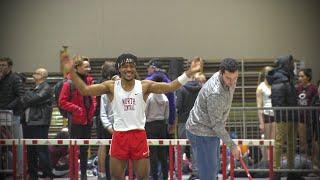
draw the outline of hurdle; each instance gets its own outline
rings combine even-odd
[[[79,168],[77,164],[78,160],[76,153],[79,146],[86,145],[111,145],[111,139],[5,139],[0,141],[0,145],[15,146],[19,145],[23,145],[24,150],[29,145],[69,145],[70,160],[69,158],[70,170],[69,174],[71,179],[78,179],[78,172]],[[174,155],[174,146],[177,150],[178,161],[181,161],[182,154],[181,149],[181,145],[190,145],[190,142],[186,139],[147,139],[149,146],[169,146],[169,175],[170,179],[174,179],[174,165],[173,161]],[[233,140],[237,145],[260,146],[269,146],[270,159],[268,163],[273,164],[273,152],[274,140],[260,140],[238,139]],[[222,152],[222,168],[223,180],[227,179],[226,167],[227,163],[226,147],[221,140]],[[230,179],[234,179],[234,163],[233,156],[230,156],[231,160]],[[182,180],[182,169],[178,162],[176,174],[178,180]],[[24,170],[24,179],[27,179],[26,162],[27,157],[24,156],[23,166]],[[243,160],[240,161],[249,178],[251,177],[249,170],[246,166]],[[273,179],[273,166],[269,166],[269,175],[270,179]],[[129,179],[133,179],[133,173],[129,173]],[[129,171],[133,172],[131,165]],[[16,153],[13,155],[16,156]]]

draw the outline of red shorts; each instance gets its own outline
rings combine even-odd
[[[149,148],[147,142],[147,138],[145,130],[132,130],[128,131],[123,131],[125,132],[118,131],[114,131],[112,135],[112,140],[109,153],[111,157],[114,157],[121,160],[126,160],[130,159],[132,160],[136,160],[149,157]]]

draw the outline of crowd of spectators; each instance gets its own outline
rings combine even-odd
[[[289,107],[299,107],[320,106],[320,84],[312,84],[312,69],[301,69],[295,76],[294,71],[293,57],[290,55],[278,57],[274,67],[267,66],[262,70],[263,79],[258,85],[256,93],[259,123],[259,128],[265,139],[275,139],[275,149],[274,168],[280,168],[282,152],[286,154],[288,168],[294,168],[294,161],[296,153],[302,154],[313,161],[315,167],[319,166],[319,113],[314,109],[308,109],[294,110]],[[42,68],[36,69],[32,76],[34,80],[34,87],[26,92],[24,88],[24,77],[12,71],[13,61],[9,58],[0,58],[0,110],[13,110],[13,138],[24,138],[47,139],[52,116],[53,92],[47,81],[48,73],[46,69]],[[150,93],[145,111],[146,117],[146,127],[147,137],[151,139],[157,139],[174,138],[175,127],[177,131],[177,138],[186,139],[186,129],[185,124],[199,92],[206,81],[204,73],[197,73],[190,81],[174,93],[156,94]],[[66,75],[59,99],[58,106],[68,112],[68,126],[56,138],[90,139],[92,126],[96,115],[97,138],[112,139],[112,132],[113,114],[108,96],[104,94],[100,97],[82,95],[78,88],[71,88],[70,76]],[[65,160],[69,157],[67,147],[28,146],[27,150],[28,160],[28,174],[30,179],[38,179],[39,168],[43,173],[43,177],[54,178],[53,169],[68,169],[69,166]],[[150,149],[150,159],[151,165],[150,176],[154,179],[168,179],[168,148],[161,146],[157,147],[153,146]],[[161,61],[157,59],[152,59],[145,65],[148,72],[147,80],[167,83],[172,82],[161,66]],[[88,85],[94,84],[93,78],[90,74],[90,59],[83,56],[74,56],[75,70],[79,77]],[[110,179],[108,147],[100,145],[98,150],[99,168],[98,179]],[[106,61],[101,69],[101,82],[108,80],[114,80],[118,78],[114,62]],[[81,179],[87,179],[88,146],[79,146]],[[189,146],[183,148],[183,152],[190,164],[188,171],[193,175],[189,179],[198,178],[196,163]],[[22,148],[18,147],[17,160],[18,164],[22,164]],[[262,162],[270,159],[266,149],[262,149]],[[17,167],[18,176],[22,177],[22,166]],[[272,107],[287,107],[287,109],[272,109]],[[296,148],[297,137],[299,141],[298,151]],[[288,147],[283,151],[283,146]],[[61,161],[65,162],[61,167]]]

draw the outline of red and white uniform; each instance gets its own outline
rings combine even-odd
[[[142,86],[141,81],[135,80],[134,88],[130,91],[126,91],[122,88],[121,84],[121,80],[116,80],[114,86],[114,97],[111,103],[114,114],[114,122],[113,126],[114,130],[110,151],[110,155],[113,157],[124,160],[129,159],[137,160],[138,159],[145,158],[149,156],[149,151],[147,143],[147,137],[144,128],[146,120],[145,113],[145,108],[146,104],[143,98]]]
[[[115,131],[127,131],[137,129],[144,130],[146,120],[145,113],[145,108],[146,104],[143,98],[142,86],[141,81],[135,80],[134,88],[130,91],[126,91],[122,88],[121,84],[121,80],[117,80],[119,81],[115,81],[114,88],[114,97],[112,103],[112,107],[114,114],[114,122],[113,127]]]

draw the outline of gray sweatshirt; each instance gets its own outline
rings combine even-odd
[[[169,116],[169,102],[167,97],[163,94],[157,94],[151,93],[148,97],[147,101],[146,102],[146,107],[145,111],[146,117],[146,121],[149,122],[160,120],[168,120]]]
[[[222,141],[230,147],[235,145],[225,128],[226,121],[229,114],[235,88],[235,87],[230,88],[224,85],[220,71],[218,71],[207,81],[200,91],[186,123],[186,129],[193,134],[199,136],[217,136],[222,139]]]
[[[111,128],[114,122],[113,113],[111,105],[111,102],[109,100],[107,95],[105,94],[104,93],[101,97],[100,106],[100,116],[102,124],[105,129],[110,128]]]

